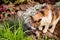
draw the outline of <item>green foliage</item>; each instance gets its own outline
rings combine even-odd
[[[27,1],[25,0],[17,0],[13,3],[16,4],[22,3]]]
[[[57,2],[56,5],[59,9],[60,7],[60,2]]]
[[[22,2],[27,2],[27,0],[4,0],[4,3],[7,4],[11,2],[15,4],[24,3]]]
[[[14,31],[13,33],[10,29],[13,27],[9,27],[9,23],[5,21],[4,22],[4,28],[2,29],[0,29],[0,40],[28,40],[32,37],[26,37],[24,34],[22,26],[23,27],[22,23],[23,25],[22,20],[20,20],[18,24],[18,29],[16,29],[16,26],[14,22],[13,28],[14,26]],[[31,40],[32,40],[32,39],[31,38]]]

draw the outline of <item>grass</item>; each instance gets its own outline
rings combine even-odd
[[[23,25],[22,20],[20,20],[18,24],[18,28],[16,30],[16,26],[14,22],[14,25],[11,27],[10,27],[9,23],[5,21],[4,22],[4,28],[2,28],[4,29],[0,28],[0,40],[32,40],[32,38],[30,37],[25,36],[23,30],[22,25],[23,27],[22,23]],[[13,31],[11,31],[11,28],[13,28],[14,27]]]

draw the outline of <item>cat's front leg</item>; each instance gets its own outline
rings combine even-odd
[[[57,23],[58,23],[59,19],[58,17],[57,19],[53,21],[52,26],[53,27],[49,30],[52,34],[53,33]]]

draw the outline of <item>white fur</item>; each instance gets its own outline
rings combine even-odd
[[[40,35],[39,31],[37,31],[35,32],[37,37],[38,37],[38,40],[39,40]]]
[[[46,33],[48,29],[52,19],[52,11],[50,9],[47,17],[43,17],[41,21],[41,23],[39,27],[39,30],[42,30],[42,26],[45,25],[45,27],[43,31],[43,33]]]
[[[51,29],[49,30],[52,34],[53,33],[57,23],[58,23],[58,22],[60,18],[60,17],[58,18],[57,19],[53,21],[52,25],[53,25]]]
[[[45,2],[42,6],[42,7],[45,6],[46,6],[46,4]]]

